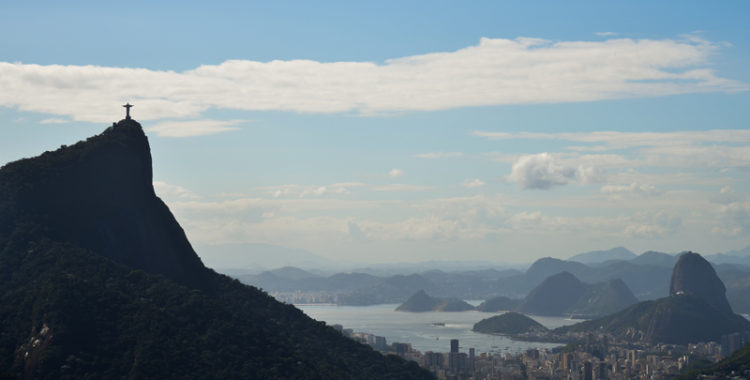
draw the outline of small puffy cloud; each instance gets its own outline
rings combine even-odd
[[[518,183],[525,189],[548,189],[554,186],[564,185],[573,182],[589,183],[600,181],[603,175],[603,171],[598,167],[581,164],[577,166],[570,166],[568,162],[565,162],[546,152],[537,154],[521,156],[512,166],[511,173],[508,177],[508,180]]]
[[[406,173],[404,171],[400,169],[394,168],[389,172],[389,176],[392,178],[397,178],[402,176]]]
[[[431,159],[450,158],[463,156],[461,152],[430,152],[432,153],[427,153],[415,154],[414,157],[418,158],[427,159]]]
[[[611,32],[595,32],[595,35],[602,37],[608,37],[617,35],[619,33]]]
[[[484,182],[479,179],[468,179],[464,181],[463,180],[462,185],[463,187],[472,188],[476,188],[481,187],[485,185],[485,182]]]
[[[146,128],[149,131],[153,132],[162,137],[188,137],[210,135],[230,131],[238,130],[239,128],[231,126],[244,122],[241,120],[229,120],[227,121],[202,119],[204,120],[178,121],[167,121],[161,122]]]

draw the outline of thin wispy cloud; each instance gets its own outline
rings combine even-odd
[[[178,185],[171,184],[161,181],[153,181],[153,186],[155,191],[158,196],[164,197],[173,198],[181,200],[190,199],[198,199],[199,196],[183,187]]]
[[[462,185],[463,187],[472,188],[477,188],[485,186],[485,182],[479,179],[468,179],[464,181],[463,180]]]
[[[628,185],[606,185],[602,186],[601,191],[603,193],[612,194],[614,195],[631,194],[646,196],[650,196],[662,194],[663,192],[652,185],[645,184],[634,182]]]
[[[411,192],[424,191],[432,189],[434,187],[420,185],[408,184],[387,184],[389,185],[374,186],[371,188],[373,191],[386,192]]]
[[[58,124],[67,123],[70,121],[69,120],[58,118],[49,118],[40,121],[40,124]]]
[[[746,91],[747,84],[718,76],[710,67],[709,57],[721,49],[719,44],[691,37],[682,39],[611,39],[603,41],[550,41],[532,38],[501,39],[482,38],[478,44],[454,51],[429,53],[386,60],[382,65],[372,62],[321,62],[310,60],[269,61],[230,60],[217,65],[205,65],[183,72],[118,67],[45,65],[0,62],[0,105],[21,110],[66,116],[78,121],[111,122],[112,104],[128,101],[136,104],[136,118],[143,120],[174,118],[198,118],[208,109],[259,111],[272,110],[318,113],[354,112],[366,115],[407,111],[439,110],[475,106],[577,102],[711,92]]]
[[[714,143],[750,143],[750,130],[704,130],[699,131],[653,132],[634,132],[600,131],[581,133],[536,133],[524,132],[514,133],[487,131],[475,131],[471,133],[475,136],[495,140],[511,140],[518,139],[541,140],[556,140],[607,145],[611,148],[625,148],[649,146],[669,146]]]
[[[184,120],[182,121],[174,120],[168,121],[160,122],[146,128],[147,130],[155,133],[160,136],[167,137],[188,137],[210,135],[230,131],[235,131],[240,128],[233,126],[245,122],[241,120]]]
[[[453,158],[456,157],[461,157],[463,154],[460,152],[431,152],[429,153],[425,153],[415,154],[414,156],[415,158],[430,159]]]
[[[474,131],[472,135],[493,140],[557,140],[589,144],[591,145],[567,147],[572,153],[557,153],[556,157],[571,160],[585,160],[600,167],[636,167],[643,166],[666,167],[715,168],[743,168],[750,167],[750,130],[706,130],[700,131],[655,132],[626,132],[604,131],[581,133],[513,133],[489,131]],[[497,154],[492,156],[496,160],[518,159],[507,155]]]
[[[389,177],[394,178],[402,177],[405,173],[404,171],[400,169],[395,168],[388,172]]]

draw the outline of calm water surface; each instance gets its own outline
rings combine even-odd
[[[481,320],[501,313],[490,313],[474,311],[458,312],[426,312],[420,313],[398,312],[394,310],[399,304],[386,304],[367,306],[305,305],[295,305],[309,316],[319,321],[325,321],[328,325],[338,324],[353,330],[386,337],[388,343],[398,342],[409,343],[418,351],[450,352],[450,339],[459,339],[461,352],[468,352],[468,348],[475,348],[477,355],[484,352],[503,353],[518,353],[531,348],[551,348],[559,346],[559,344],[514,341],[506,337],[476,333],[472,331],[473,324]],[[548,328],[554,328],[579,322],[581,320],[571,320],[561,317],[547,317],[529,316]]]

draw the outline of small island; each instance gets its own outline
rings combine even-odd
[[[463,311],[474,310],[474,307],[462,300],[455,298],[444,298],[432,297],[426,294],[425,290],[420,290],[395,309],[396,311],[417,312],[439,311],[450,312],[459,312]]]
[[[529,333],[540,333],[547,332],[548,329],[534,320],[522,314],[514,312],[509,312],[504,314],[495,316],[482,320],[474,325],[473,331],[487,334],[508,335],[515,335]]]

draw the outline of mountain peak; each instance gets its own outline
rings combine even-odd
[[[681,255],[674,267],[670,287],[670,295],[676,295],[685,293],[692,294],[701,298],[722,312],[733,313],[725,295],[726,289],[724,285],[709,262],[698,253],[688,252]]]
[[[166,276],[184,284],[199,285],[207,271],[188,241],[183,231],[167,207],[156,195],[153,188],[151,151],[148,140],[140,124],[132,119],[123,119],[109,127],[100,134],[74,144],[38,156],[9,163],[0,170],[0,218],[20,218],[44,227],[56,240],[73,242],[82,247],[101,254],[122,264]]]

